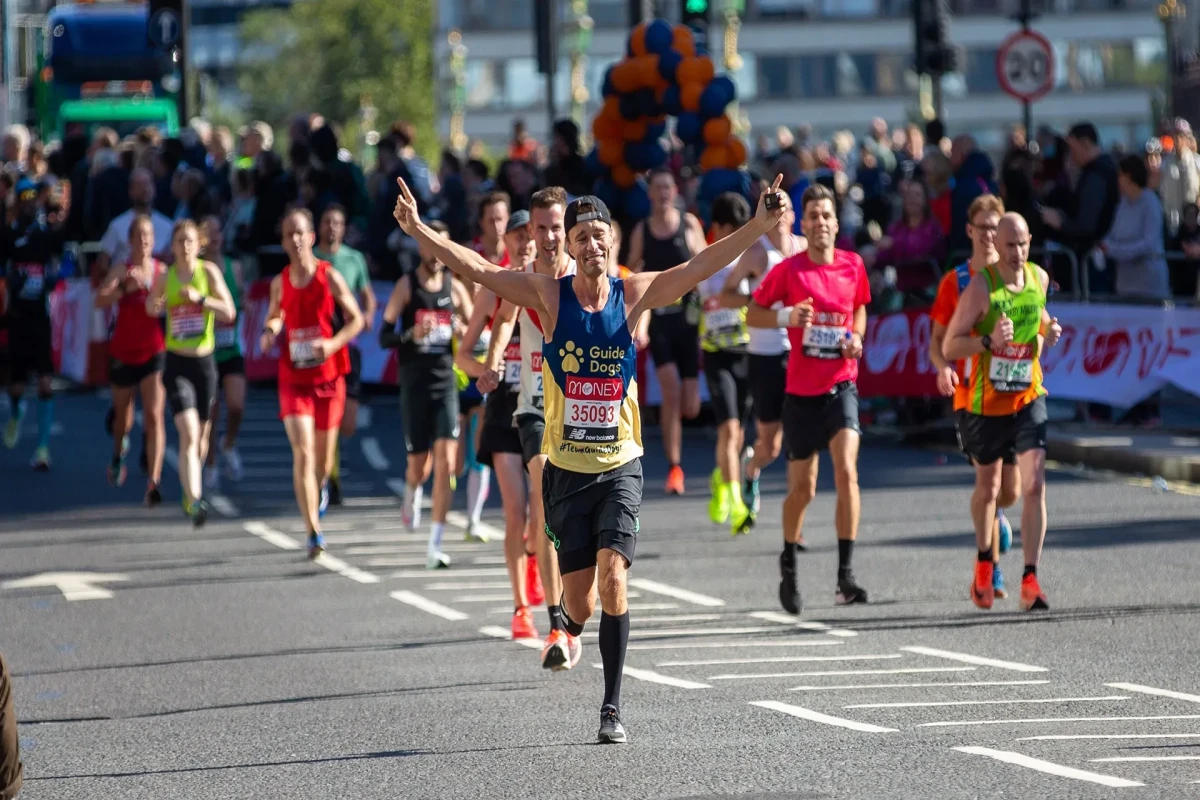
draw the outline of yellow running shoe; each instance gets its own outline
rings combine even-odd
[[[723,524],[728,520],[730,512],[730,500],[727,485],[723,483],[720,468],[715,468],[710,477],[710,487],[711,497],[709,507],[710,520],[717,525]]]

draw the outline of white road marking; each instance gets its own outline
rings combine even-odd
[[[875,733],[884,733],[897,732],[897,729],[883,727],[823,714],[809,709],[776,701],[756,701],[749,704],[780,712],[811,721],[833,726],[864,732]]]
[[[396,496],[402,500],[405,494],[406,486],[406,481],[402,478],[390,478],[386,480],[386,484]],[[432,498],[430,493],[424,493],[422,499],[421,508],[427,511],[432,509]]]
[[[426,570],[402,570],[391,574],[391,578],[412,578],[423,579],[446,578],[446,573],[452,570],[452,574],[457,577],[494,577],[507,575],[507,570],[502,568],[459,569],[452,567],[448,569]]]
[[[1077,769],[1030,757],[1015,752],[998,750],[982,747],[955,747],[956,751],[968,754],[985,756],[997,760],[1045,773],[1117,788],[1123,788],[1143,786],[1144,784],[1120,778]]]
[[[474,529],[477,534],[482,535],[491,541],[503,541],[505,534],[503,530],[487,523],[481,521],[476,523]],[[470,521],[468,516],[456,511],[448,511],[446,518],[447,524],[456,526],[465,530],[468,526]]]
[[[356,421],[356,429],[364,431],[370,429],[373,421],[373,415],[371,407],[365,404],[359,403]]]
[[[644,681],[686,689],[706,689],[712,687],[708,684],[671,677],[653,671],[625,666],[622,671],[625,676]],[[603,669],[603,664],[592,664],[596,669]]]
[[[650,615],[639,617],[639,624],[654,622],[669,622],[674,623],[700,621],[712,621],[721,619],[723,615],[717,614],[697,614],[693,615]]]
[[[681,637],[727,635],[757,633],[778,632],[778,627],[765,628],[750,627],[746,628],[715,628],[661,629],[635,629],[630,631],[630,637],[653,637],[676,636]],[[598,631],[584,631],[583,637],[588,638],[598,638]]]
[[[1039,685],[1051,683],[1047,680],[1026,680],[1024,681],[953,682],[905,683],[873,684],[851,684],[828,686],[804,686],[794,687],[789,691],[831,691],[869,689],[935,688],[948,687],[971,687],[994,686],[1027,685]]]
[[[228,498],[220,494],[213,494],[208,497],[209,503],[217,512],[226,517],[233,518],[239,516],[239,510]]]
[[[478,590],[511,589],[510,584],[506,581],[500,582],[495,582],[431,583],[421,587],[427,591],[455,591]]]
[[[1047,672],[1047,668],[1014,662],[1000,660],[926,647],[918,646],[906,646],[899,649],[912,653],[947,659],[982,666],[987,666],[1021,672]]]
[[[1030,704],[1119,701],[1131,699],[1125,696],[1104,696],[1102,697],[1017,699],[972,700],[966,701],[905,702],[895,703],[860,704],[843,706],[844,709],[872,708],[876,709],[889,708],[905,708],[959,706],[991,705]]]
[[[367,566],[381,568],[404,567],[420,567],[426,565],[425,557],[415,558],[382,557],[369,559],[365,562]],[[475,556],[468,559],[462,559],[473,566],[501,565],[505,563],[504,558],[500,556]]]
[[[12,589],[54,587],[60,590],[67,601],[110,599],[114,597],[113,592],[96,585],[100,583],[115,582],[126,582],[130,580],[128,576],[120,574],[81,572],[48,572],[6,582],[0,588]]]
[[[368,584],[380,583],[380,576],[354,567],[337,557],[324,552],[313,562],[335,573],[359,583]]]
[[[366,437],[360,440],[361,449],[364,457],[372,468],[378,471],[387,471],[390,467],[390,462],[384,454],[377,440],[373,437]],[[362,410],[360,407],[360,414]]]
[[[498,626],[486,626],[479,629],[480,633],[500,639],[506,640],[532,649],[540,650],[544,643],[539,639],[512,639],[511,630]]]
[[[659,582],[643,578],[629,578],[627,584],[641,590],[674,598],[685,602],[707,607],[720,607],[726,605],[723,600]]]
[[[1190,738],[1200,739],[1200,733],[1171,733],[1167,734],[1119,734],[1115,735],[1107,734],[1072,735],[1048,735],[1017,738],[1017,741],[1058,741],[1081,740],[1128,739]]]
[[[1159,720],[1200,719],[1200,715],[1166,715],[1164,716],[1125,716],[1103,717],[1065,718],[1039,718],[994,720],[944,721],[919,724],[919,727],[976,726],[983,725],[1028,724],[1082,722],[1152,721]]]
[[[675,603],[644,603],[638,604],[636,603],[627,605],[628,611],[652,611],[678,609],[679,605]]]
[[[756,674],[731,674],[712,676],[710,680],[737,680],[775,678],[804,677],[840,676],[849,675],[871,675],[946,672],[973,671],[975,667],[963,667],[959,668],[913,668],[889,670],[862,670],[803,672]]]
[[[1200,760],[1200,755],[1175,755],[1173,756],[1147,756],[1125,757],[1113,757],[1094,759],[1088,760],[1093,763],[1135,762],[1185,761],[1193,761]]]
[[[682,642],[660,643],[632,644],[628,646],[628,650],[669,650],[692,649],[725,648],[782,647],[831,646],[843,645],[845,642],[825,640],[806,639],[805,640],[782,642],[766,641],[702,642]]]
[[[344,497],[342,506],[350,508],[364,508],[395,507],[399,505],[396,499],[384,497]]]
[[[1165,697],[1195,703],[1200,703],[1200,695],[1191,694],[1130,683],[1105,683],[1106,687],[1132,692]]]
[[[372,544],[359,544],[338,549],[347,556],[405,556],[424,555],[427,551],[427,537],[421,536],[420,540],[396,541],[390,544],[379,544],[377,538]],[[457,542],[444,542],[441,548],[443,552],[470,555],[485,555],[490,552],[485,546],[477,543]],[[394,538],[397,534],[392,534],[388,538]],[[327,533],[326,539],[332,541]]]
[[[655,665],[659,667],[730,665],[764,663],[807,662],[821,662],[867,660],[876,660],[902,658],[900,654],[887,654],[883,655],[835,656],[796,656],[736,659],[723,659],[661,662]]]
[[[780,612],[766,611],[752,612],[749,616],[766,621],[776,622],[801,629],[825,633],[829,635],[847,638],[857,636],[857,632],[840,628],[834,628],[824,623],[813,621],[801,620],[794,616]]]
[[[493,603],[500,602],[512,602],[512,594],[505,595],[492,595],[465,597],[459,598],[453,601],[457,603],[478,603],[489,602]]]
[[[390,596],[396,600],[419,609],[433,615],[452,621],[461,621],[469,618],[468,614],[448,607],[409,591],[391,591]]]
[[[289,536],[258,521],[249,521],[244,523],[243,529],[277,547],[287,550],[299,550],[303,548],[301,544]]]

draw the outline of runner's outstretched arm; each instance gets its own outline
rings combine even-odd
[[[972,335],[972,329],[987,312],[990,302],[986,281],[982,276],[978,275],[972,279],[960,298],[959,303],[948,325],[943,346],[943,356],[949,363],[983,354],[986,350],[982,342],[982,338]]]
[[[642,311],[669,305],[742,255],[757,240],[776,225],[788,206],[787,194],[778,192],[782,178],[780,174],[769,191],[763,193],[757,213],[751,221],[734,233],[706,248],[687,262],[659,273],[637,273],[626,280],[627,303],[636,304],[631,315],[640,316]],[[775,209],[765,208],[766,197],[773,193],[781,200]]]

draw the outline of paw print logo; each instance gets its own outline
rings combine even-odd
[[[560,349],[560,357],[562,357],[562,369],[564,373],[570,374],[579,372],[581,368],[580,359],[584,354],[582,347],[577,347],[573,341],[568,341],[564,348]]]

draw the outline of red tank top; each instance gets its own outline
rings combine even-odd
[[[161,320],[146,313],[145,307],[149,289],[164,270],[164,265],[156,260],[152,262],[154,272],[149,282],[133,293],[124,295],[119,302],[116,322],[109,346],[110,355],[120,363],[132,365],[142,364],[164,350],[164,334]],[[126,265],[125,279],[135,268],[131,265]]]
[[[316,272],[310,282],[301,289],[292,284],[290,265],[281,275],[281,302],[284,324],[280,345],[279,382],[291,385],[314,386],[331,382],[350,371],[349,355],[346,347],[322,360],[313,357],[312,340],[331,338],[334,334],[334,322],[337,305],[329,284],[329,271],[333,267],[327,262],[318,260]]]

